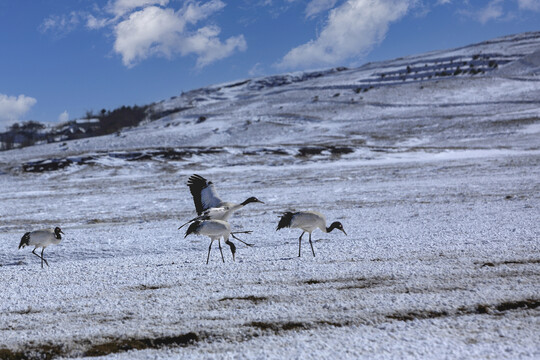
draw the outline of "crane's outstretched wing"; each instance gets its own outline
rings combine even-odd
[[[200,215],[206,210],[210,208],[219,207],[223,204],[223,202],[217,193],[212,182],[207,181],[204,177],[194,174],[189,177],[187,184],[189,186],[191,194],[192,194],[197,214]]]

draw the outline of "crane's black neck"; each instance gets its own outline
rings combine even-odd
[[[326,232],[329,233],[333,230],[340,227],[341,223],[340,223],[336,221],[337,222],[333,222],[330,226],[326,228]]]
[[[236,251],[236,247],[235,244],[230,241],[231,240],[227,240],[224,242],[228,245],[229,245],[231,251],[233,255],[234,255]]]

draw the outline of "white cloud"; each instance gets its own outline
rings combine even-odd
[[[58,118],[58,121],[62,123],[69,121],[69,114],[67,110],[66,110],[60,114]]]
[[[116,0],[108,3],[106,8],[108,12],[113,14],[118,17],[120,17],[134,10],[152,5],[157,5],[164,6],[168,4],[170,0]]]
[[[293,49],[286,54],[278,66],[284,68],[297,68],[317,65],[337,65],[354,56],[360,56],[382,41],[386,35],[390,23],[403,17],[415,0],[350,0],[330,11],[327,23],[320,33],[318,38]]]
[[[44,33],[52,33],[58,36],[62,36],[67,34],[74,30],[79,24],[83,15],[81,12],[76,12],[74,11],[66,15],[52,15],[45,19],[39,27],[39,30]]]
[[[478,15],[478,21],[483,24],[487,23],[488,21],[493,20],[500,18],[504,15],[503,6],[503,0],[493,0],[485,7],[479,10]]]
[[[87,16],[86,23],[86,27],[87,27],[92,30],[97,30],[103,28],[107,26],[111,23],[111,19],[103,18],[97,18],[91,14]]]
[[[518,6],[520,10],[527,10],[536,11],[540,12],[540,0],[518,0]]]
[[[248,71],[249,76],[253,77],[258,76],[260,76],[264,74],[264,72],[262,64],[258,62]]]
[[[326,11],[332,8],[333,8],[337,1],[338,0],[311,0],[306,7],[305,13],[307,18],[310,18],[315,16],[322,12]]]
[[[23,95],[15,96],[9,96],[4,94],[0,94],[0,123],[5,123],[19,120],[21,116],[22,116],[26,113],[36,104],[37,100],[34,98]]]
[[[139,11],[132,13],[129,18],[117,24],[115,28],[115,32],[116,40],[114,44],[114,50],[122,56],[123,64],[129,67],[133,66],[136,61],[142,60],[153,54],[158,54],[169,56],[174,50],[178,41],[178,34],[183,32],[185,25],[185,21],[176,15],[172,9],[164,9],[152,6]]]
[[[203,67],[213,62],[229,56],[238,51],[244,51],[247,47],[244,35],[233,36],[226,39],[219,39],[221,29],[215,25],[196,25],[222,9],[227,5],[221,0],[185,0],[178,11],[169,5],[170,0],[109,0],[103,8],[95,6],[92,12],[74,12],[61,16],[53,15],[46,18],[40,26],[40,30],[62,36],[70,32],[81,24],[91,30],[111,31],[114,41],[113,50],[121,56],[123,64],[128,67],[132,67],[141,61],[154,56],[170,58],[178,54],[182,56],[195,55],[197,67]]]
[[[197,67],[201,68],[217,60],[219,60],[229,56],[237,49],[240,51],[246,51],[247,45],[243,35],[228,38],[223,44],[217,37],[220,31],[218,27],[208,26],[200,29],[194,34],[181,40],[181,44],[179,50],[183,55],[187,55],[193,53],[198,55],[197,63]]]
[[[206,26],[193,31],[186,30],[187,24],[194,24],[208,17],[225,6],[221,0],[212,0],[203,4],[190,2],[177,12],[170,8],[163,8],[155,6],[148,6],[142,9],[131,13],[128,18],[119,22],[115,27],[114,31],[116,39],[114,45],[114,51],[121,55],[124,65],[131,67],[140,61],[152,56],[163,56],[169,58],[175,54],[188,55],[193,54],[197,55],[197,67],[203,67],[215,61],[229,56],[237,50],[244,51],[247,46],[243,35],[228,38],[224,43],[218,37],[220,30],[218,26]]]
[[[182,16],[186,22],[193,24],[208,17],[212,14],[218,11],[223,9],[226,5],[220,0],[212,0],[208,2],[201,5],[198,3],[187,3],[182,12]]]

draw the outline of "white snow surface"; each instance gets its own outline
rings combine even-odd
[[[537,74],[540,33],[525,33],[453,50],[434,52],[347,70],[320,71],[320,77],[299,73],[244,81],[196,90],[154,105],[155,112],[165,111],[162,118],[114,135],[0,152],[0,285],[0,358],[89,358],[126,359],[233,358],[372,359],[423,358],[540,359],[540,132],[540,79]],[[237,245],[236,263],[223,243],[224,264],[215,243],[207,266],[208,237],[184,235],[177,227],[196,214],[186,181],[195,172],[214,182],[223,200],[240,202],[254,195],[266,204],[249,204],[229,221],[234,231],[253,230],[238,236],[255,246]],[[485,73],[386,83],[373,75],[416,66],[476,58],[479,53],[510,61]],[[275,230],[282,211],[315,210],[323,212],[329,222],[340,221],[347,232],[313,233],[315,258],[304,234],[301,257],[297,257],[300,229]],[[59,225],[66,234],[61,243],[44,250],[50,266],[43,269],[29,248],[16,249],[24,232]],[[23,171],[31,161],[51,165],[69,158],[70,165],[53,171]],[[163,155],[164,148],[182,155],[174,158]],[[373,89],[356,91],[372,81]]]

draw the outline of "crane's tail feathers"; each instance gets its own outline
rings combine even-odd
[[[198,216],[194,218],[185,223],[178,228],[179,231],[182,227],[183,227],[190,223],[200,220],[206,220],[205,218],[201,216]]]
[[[185,223],[178,228],[178,230],[179,230],[188,224],[192,222],[190,221],[189,221]]]
[[[276,229],[276,231],[286,227],[290,227],[292,219],[292,218],[294,215],[294,213],[290,212],[285,212],[280,219],[280,220]]]
[[[30,236],[30,232],[26,232],[21,239],[18,249],[23,248],[28,245],[29,245]]]
[[[199,227],[200,223],[201,222],[197,220],[190,224],[190,225],[187,230],[185,234],[185,238],[189,235],[193,233],[194,234],[198,234]]]

